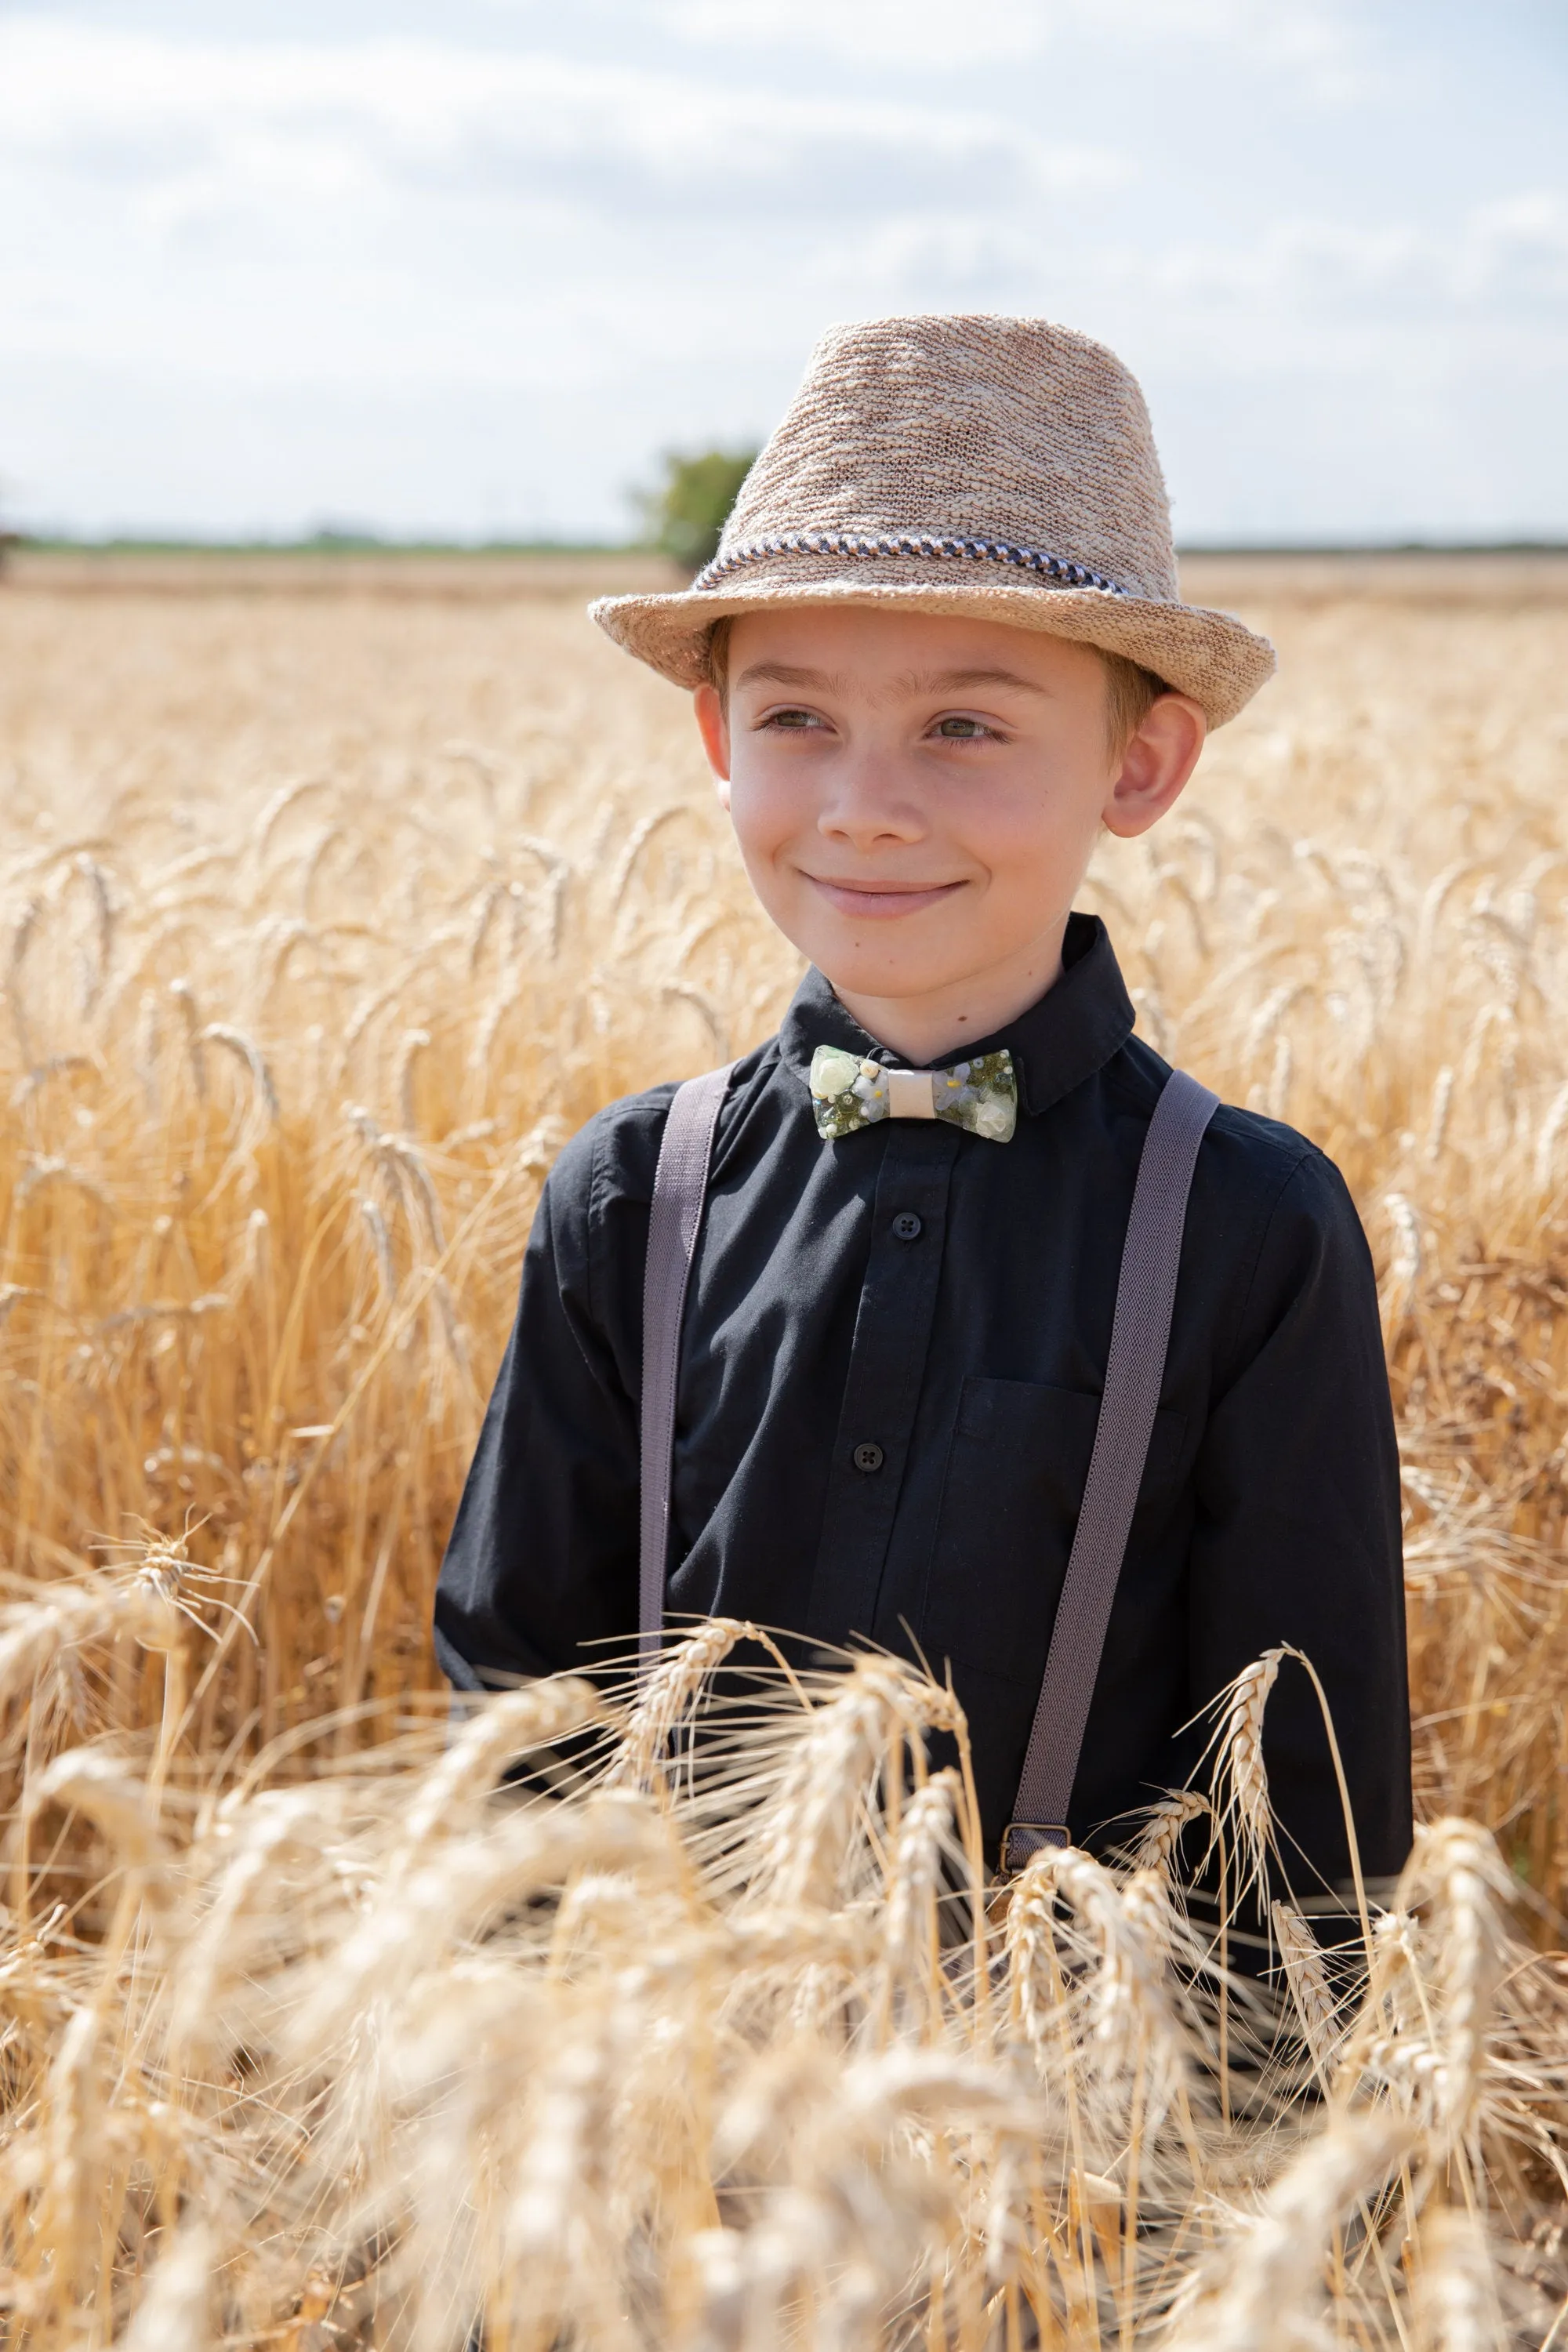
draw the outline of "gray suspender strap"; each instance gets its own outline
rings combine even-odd
[[[1143,1145],[1120,1271],[1111,1339],[1090,1464],[1015,1805],[1015,1817],[1002,1839],[1002,1871],[1016,1872],[1041,1848],[1068,1844],[1067,1815],[1109,1620],[1144,1469],[1165,1365],[1188,1195],[1202,1139],[1219,1100],[1188,1075],[1175,1071],[1161,1093]]]
[[[673,1097],[661,1143],[651,1203],[644,1287],[644,1328],[641,1413],[641,1496],[639,1560],[639,1653],[641,1671],[647,1673],[658,1654],[663,1621],[668,1540],[669,1497],[681,1326],[686,1293],[701,1217],[715,1128],[732,1066],[727,1066],[681,1084]]]

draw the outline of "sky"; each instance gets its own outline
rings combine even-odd
[[[0,514],[15,524],[76,532],[287,536],[333,524],[413,537],[622,537],[664,448],[754,445],[788,401],[816,336],[832,321],[902,310],[973,310],[1049,315],[1110,341],[1144,381],[1184,544],[1568,537],[1568,0],[0,0]]]

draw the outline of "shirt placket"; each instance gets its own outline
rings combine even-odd
[[[858,1312],[806,1620],[806,1632],[816,1640],[839,1643],[851,1629],[872,1624],[889,1539],[909,1460],[941,1279],[952,1163],[963,1137],[946,1126],[900,1122],[889,1129],[875,1195],[873,1234]],[[847,1138],[836,1150],[856,1148]]]

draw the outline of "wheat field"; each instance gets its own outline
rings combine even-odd
[[[1194,564],[1188,592],[1234,604],[1280,644],[1282,677],[1210,750],[1176,814],[1141,845],[1107,844],[1082,898],[1109,919],[1149,1037],[1228,1097],[1292,1120],[1344,1167],[1373,1241],[1404,1454],[1419,1840],[1394,1906],[1328,1960],[1287,1905],[1265,1987],[1233,1979],[1174,1875],[1177,1832],[1203,1820],[1238,1890],[1270,1842],[1257,1728],[1284,1657],[1264,1659],[1219,1707],[1212,1781],[1173,1796],[1121,1864],[1046,1855],[1004,1904],[988,1895],[963,1773],[926,1774],[923,1732],[952,1719],[946,1693],[886,1661],[710,1696],[736,1627],[699,1628],[644,1695],[565,1681],[504,1696],[449,1737],[426,1634],[435,1570],[510,1314],[522,1239],[553,1151],[604,1101],[707,1066],[768,1034],[798,968],[751,905],[679,695],[634,668],[584,622],[578,574],[510,572],[98,573],[33,559],[0,585],[0,1751],[7,1781],[0,1945],[0,2301],[7,2342],[49,2352],[258,2346],[760,2352],[776,2347],[1463,2347],[1568,2341],[1565,1439],[1568,1383],[1568,567],[1547,562]],[[494,1797],[502,1767],[574,1735],[549,1795]]]

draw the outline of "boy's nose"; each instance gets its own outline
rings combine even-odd
[[[886,838],[907,842],[922,837],[927,828],[916,794],[910,793],[893,762],[870,753],[861,753],[835,763],[831,784],[819,812],[818,829],[826,835],[862,845]]]

